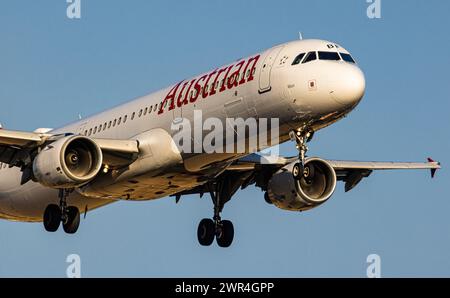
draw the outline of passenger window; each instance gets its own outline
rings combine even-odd
[[[147,106],[144,110],[144,117],[147,113],[148,109]]]
[[[303,64],[311,61],[316,60],[317,56],[316,57],[316,53],[315,51],[313,52],[309,52],[306,57],[302,63]]]
[[[127,114],[126,116],[125,114],[123,123],[126,123],[127,119]]]
[[[299,64],[305,55],[305,53],[302,53],[298,55],[294,60],[291,65],[295,65]]]
[[[105,122],[103,126],[103,131],[105,131],[107,127],[107,122]]]
[[[117,122],[117,119],[114,119],[113,123],[113,127],[115,127]]]
[[[329,52],[319,51],[318,53],[319,57],[319,60],[333,60],[335,61],[340,60],[340,57],[338,53],[336,52]]]
[[[119,117],[117,125],[120,125],[122,120],[122,117]]]
[[[354,59],[352,58],[350,54],[344,53],[340,53],[341,56],[344,61],[352,63],[355,63]]]
[[[153,105],[151,105],[149,109],[149,115],[151,113],[153,109]]]
[[[158,110],[157,109],[157,105],[155,103],[154,107],[154,111]]]
[[[141,109],[139,112],[138,116],[141,117],[142,115],[143,110]]]
[[[88,133],[89,137],[92,133],[92,128],[89,129],[89,135]]]
[[[111,127],[112,121],[109,121],[108,128],[109,129]]]
[[[135,112],[133,112],[131,118],[131,120],[134,120],[135,116]]]
[[[100,132],[102,129],[102,124],[100,124],[98,131]]]
[[[94,129],[93,133],[94,135],[97,131],[97,125]]]

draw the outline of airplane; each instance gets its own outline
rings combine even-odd
[[[429,158],[427,162],[368,162],[333,160],[307,156],[307,143],[313,139],[314,133],[344,118],[358,105],[365,93],[365,77],[352,55],[338,43],[317,39],[304,39],[280,44],[258,53],[177,83],[166,88],[56,129],[40,128],[32,132],[10,130],[0,126],[0,218],[24,222],[42,222],[46,232],[56,232],[61,224],[65,233],[72,234],[78,230],[81,214],[120,200],[142,201],[174,196],[177,203],[183,195],[211,195],[214,217],[201,220],[197,230],[198,242],[205,247],[211,245],[215,239],[219,247],[228,247],[233,243],[234,231],[233,222],[220,218],[224,206],[238,190],[254,185],[263,191],[266,202],[284,210],[305,211],[322,205],[333,195],[338,181],[343,181],[346,192],[351,190],[363,179],[376,170],[413,169],[428,169],[434,175],[440,164]],[[224,124],[215,141],[222,147],[225,131],[233,131],[232,150],[207,152],[197,140],[195,136],[206,137],[208,131],[192,132],[191,147],[200,146],[200,150],[184,150],[175,139],[178,132],[172,128],[185,120],[190,124],[200,110],[205,118],[219,119]],[[230,119],[253,119],[260,124],[263,119],[276,119],[276,131],[254,147],[249,145],[252,135],[238,131],[242,125],[231,125]],[[297,157],[268,156],[260,152],[291,140],[299,151]],[[245,142],[244,150],[238,151],[234,147],[239,140]]]

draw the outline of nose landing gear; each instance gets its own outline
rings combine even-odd
[[[46,231],[51,232],[56,232],[62,222],[64,231],[69,234],[74,234],[78,229],[80,221],[80,213],[77,207],[73,206],[67,206],[67,198],[72,191],[73,190],[67,189],[60,189],[59,194],[60,201],[59,205],[53,204],[48,205],[45,210],[43,218],[44,227]]]
[[[314,131],[307,129],[301,129],[296,131],[292,129],[289,134],[291,140],[296,142],[296,147],[299,152],[299,162],[295,164],[292,170],[292,174],[296,180],[300,180],[302,178],[312,179],[314,175],[314,169],[307,166],[305,167],[306,152],[308,151],[308,147],[307,147],[306,143],[310,141],[314,135]]]

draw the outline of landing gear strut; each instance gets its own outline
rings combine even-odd
[[[58,191],[60,200],[59,205],[53,204],[48,205],[45,210],[43,218],[44,227],[47,231],[52,232],[56,232],[59,228],[61,221],[63,226],[64,231],[69,234],[74,234],[78,229],[80,221],[80,214],[78,208],[74,206],[67,206],[67,198],[72,191],[71,189],[62,189]]]
[[[300,180],[303,177],[307,178],[308,177],[312,177],[314,173],[313,169],[305,166],[306,153],[308,150],[306,143],[310,141],[315,133],[311,130],[307,129],[301,129],[296,131],[292,130],[289,134],[291,140],[296,142],[296,147],[299,152],[299,162],[295,164],[292,170],[293,175],[296,180]]]
[[[203,219],[200,223],[198,227],[197,234],[199,243],[204,246],[208,246],[211,245],[215,237],[217,244],[221,247],[228,247],[232,244],[234,236],[234,228],[232,222],[228,220],[222,220],[220,214],[226,201],[225,193],[223,190],[223,184],[218,182],[215,186],[211,185],[209,187],[211,196],[214,206],[214,214],[213,219]]]

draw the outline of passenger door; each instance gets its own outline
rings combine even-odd
[[[271,85],[270,81],[271,71],[276,58],[280,52],[282,50],[283,46],[279,46],[274,48],[270,50],[268,54],[265,58],[262,66],[261,67],[259,81],[259,93],[262,93],[267,92],[271,90]]]

